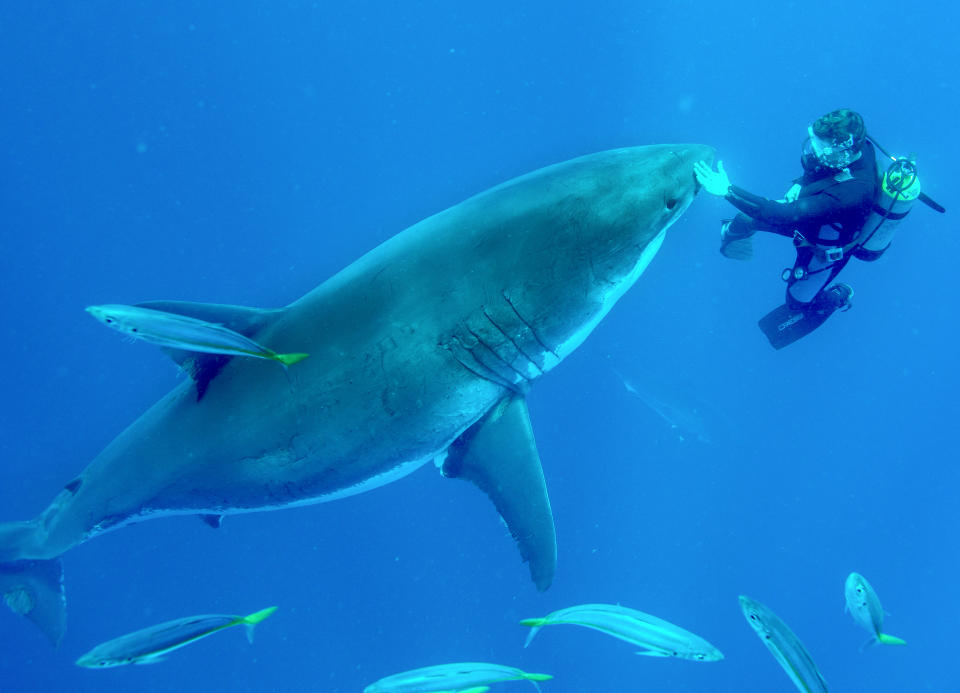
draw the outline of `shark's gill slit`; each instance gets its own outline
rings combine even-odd
[[[509,340],[521,355],[535,368],[539,375],[543,375],[544,371],[538,363],[527,353],[524,350],[516,340],[494,320],[492,316],[487,311],[485,307],[482,312],[488,320],[505,338]]]
[[[471,348],[465,345],[459,337],[454,336],[441,345],[448,350],[461,365],[476,376],[519,394],[520,390],[514,384],[509,382],[476,358]],[[469,355],[465,357],[464,352]]]
[[[545,351],[551,354],[559,360],[561,360],[559,355],[551,348],[544,343],[530,323],[525,320],[511,300],[506,292],[503,292],[503,296],[506,301],[517,317],[530,331],[535,340],[536,340]]]
[[[479,345],[487,349],[494,357],[505,365],[517,375],[522,383],[530,380],[526,375],[517,369],[509,362],[500,355],[497,350],[486,342],[484,340],[481,336],[468,327],[467,326],[467,331],[476,338]]]

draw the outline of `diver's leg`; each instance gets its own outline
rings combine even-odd
[[[816,329],[839,308],[847,307],[854,290],[846,284],[829,285],[846,263],[846,259],[832,263],[821,263],[810,257],[805,263],[799,255],[798,260],[788,280],[785,303],[762,318],[758,324],[774,348],[779,349],[791,344]],[[796,272],[798,268],[803,269],[801,273]]]
[[[851,305],[850,300],[854,292],[850,285],[842,282],[830,285],[846,264],[849,258],[830,263],[823,263],[814,258],[809,264],[809,270],[803,280],[788,284],[787,293],[787,304],[793,303],[807,312],[820,314],[825,313],[827,317],[838,309],[848,310]]]
[[[720,252],[726,257],[739,260],[750,260],[753,255],[752,237],[759,229],[756,220],[740,212],[735,218],[723,221],[721,227]]]

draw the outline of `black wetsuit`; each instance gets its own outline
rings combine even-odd
[[[872,144],[868,141],[863,144],[861,156],[846,169],[850,174],[813,167],[808,157],[803,157],[804,175],[795,181],[802,186],[798,198],[792,202],[778,202],[754,195],[733,185],[725,198],[741,211],[728,230],[731,238],[747,237],[757,231],[767,231],[794,238],[797,249],[797,258],[788,283],[787,303],[798,307],[810,304],[844,267],[850,256],[843,248],[852,242],[860,232],[871,210],[878,184],[876,157]]]

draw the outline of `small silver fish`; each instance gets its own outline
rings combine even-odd
[[[814,661],[798,638],[780,618],[764,605],[741,594],[739,600],[742,612],[750,625],[799,690],[805,693],[827,693],[827,686]]]
[[[553,612],[542,618],[533,618],[520,621],[521,625],[533,627],[525,643],[526,648],[543,625],[564,624],[578,625],[596,630],[643,648],[638,654],[647,656],[672,657],[697,661],[718,661],[723,659],[722,653],[703,638],[657,617],[619,605],[603,604],[585,604]]]
[[[308,357],[307,353],[296,353],[278,354],[243,335],[222,325],[174,313],[141,307],[117,304],[88,306],[85,310],[102,323],[135,339],[140,339],[160,346],[184,351],[254,357],[276,361],[286,366],[294,364]]]
[[[855,622],[874,635],[864,645],[861,650],[874,644],[899,645],[906,644],[904,640],[882,632],[884,619],[884,612],[876,593],[868,581],[860,574],[853,572],[846,578],[844,591],[846,604],[845,608],[849,610]]]
[[[132,664],[146,664],[161,661],[165,654],[229,627],[243,624],[246,628],[248,640],[252,643],[254,627],[275,612],[278,607],[269,607],[246,616],[224,615],[201,615],[182,618],[139,630],[103,643],[95,647],[76,661],[77,666],[89,668],[106,668]]]
[[[474,663],[456,663],[424,667],[392,675],[381,679],[369,685],[364,689],[364,693],[480,693],[488,689],[486,685],[499,682],[521,680],[529,680],[539,690],[537,682],[549,680],[552,676],[545,674],[527,673],[517,668],[487,663]]]

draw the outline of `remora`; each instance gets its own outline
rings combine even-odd
[[[279,352],[308,352],[312,356],[285,372],[274,364],[252,359],[176,353],[198,382],[184,381],[123,431],[32,521],[0,524],[0,591],[13,610],[34,620],[55,643],[63,635],[66,612],[59,555],[96,535],[149,516],[196,513],[207,517],[315,503],[361,492],[400,478],[430,460],[441,460],[444,475],[470,480],[489,495],[511,532],[539,590],[549,587],[555,571],[556,545],[553,518],[524,397],[530,385],[577,348],[655,256],[667,228],[684,212],[697,192],[692,164],[715,154],[710,146],[685,144],[633,147],[601,152],[543,168],[490,189],[399,233],[288,307],[272,310],[177,302],[154,302],[143,305],[223,325]]]

